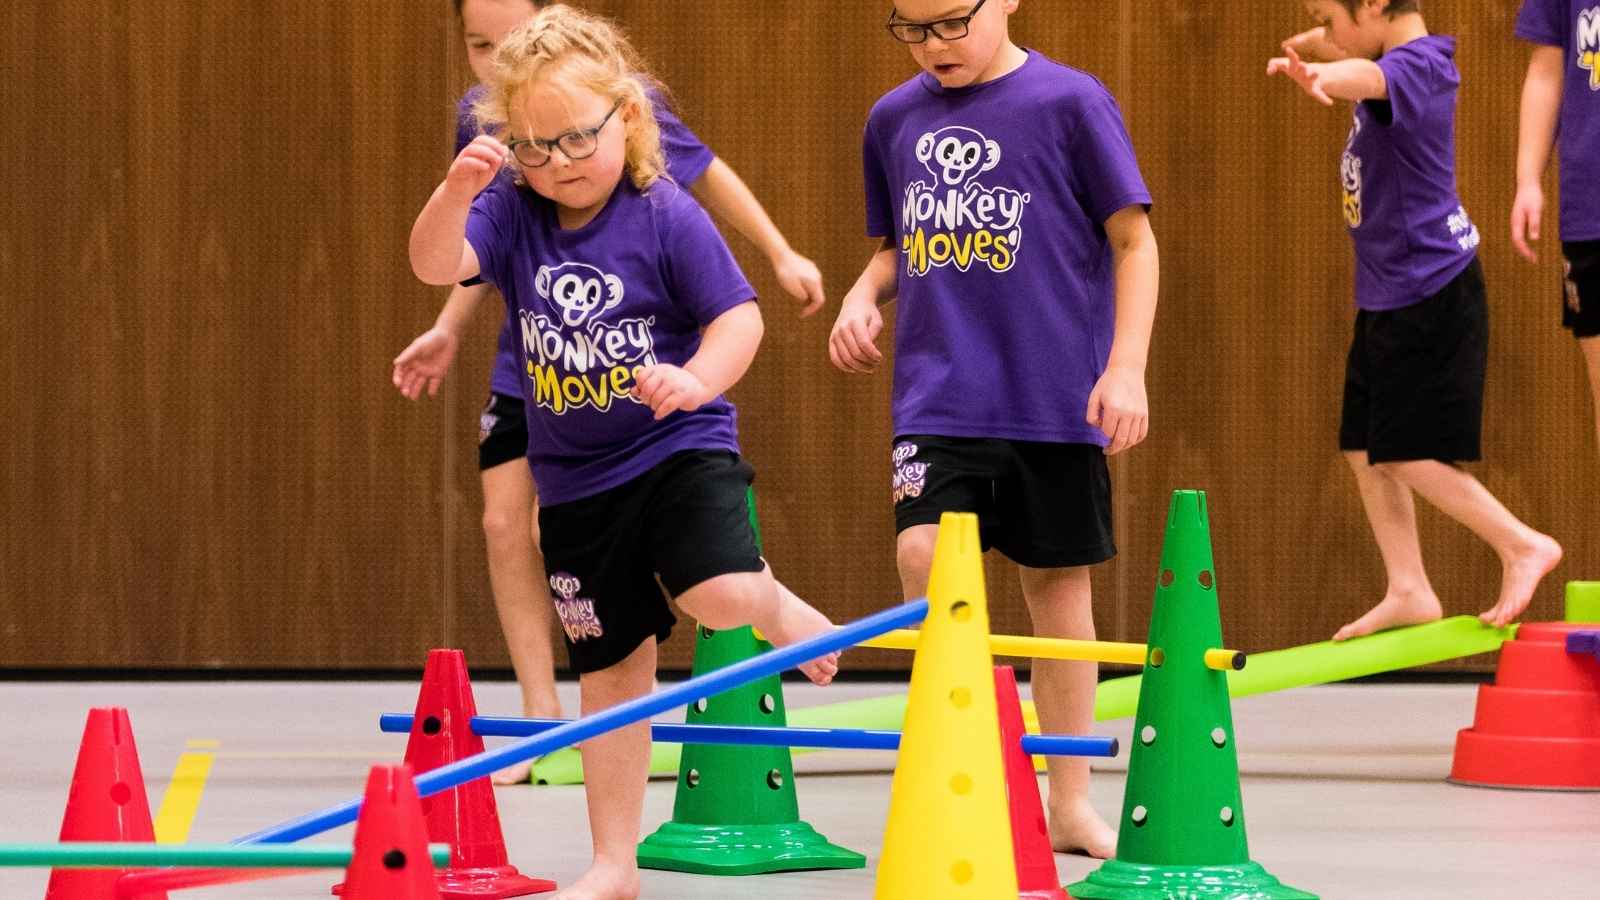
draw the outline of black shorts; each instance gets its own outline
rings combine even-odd
[[[523,398],[499,393],[492,393],[480,416],[479,448],[479,470],[485,471],[526,456],[529,436]]]
[[[539,519],[542,550],[572,669],[579,673],[599,671],[623,661],[647,639],[666,640],[676,621],[663,590],[674,597],[705,581],[725,574],[759,572],[764,569],[750,510],[751,467],[734,453],[723,451],[687,451],[675,455],[627,483],[579,500],[540,508]]]
[[[1571,330],[1576,338],[1590,338],[1600,336],[1600,240],[1563,242],[1564,270],[1562,299],[1563,325]]]
[[[1094,445],[916,435],[898,436],[893,449],[895,517],[898,531],[925,524],[937,524],[943,512],[970,512],[979,515],[982,549],[996,548],[1017,564],[1032,568],[1078,567],[1103,562],[1116,555],[1112,527],[1109,471],[1103,449]]]
[[[1488,313],[1485,287],[1480,262],[1476,260],[1437,293],[1411,306],[1389,311],[1359,310],[1348,360],[1339,440],[1341,451],[1366,451],[1371,463],[1429,460],[1451,463],[1478,460],[1481,455],[1482,414],[1488,346]]]

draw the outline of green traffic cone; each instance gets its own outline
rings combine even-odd
[[[743,875],[802,870],[864,868],[865,856],[832,844],[799,817],[790,748],[688,744],[682,750],[673,818],[639,844],[637,858],[642,868],[715,875]],[[686,719],[689,724],[787,726],[781,679],[774,674],[690,705]],[[693,671],[694,677],[744,660],[772,648],[748,627],[719,632],[697,626]],[[759,539],[753,493],[750,497],[751,525]]]
[[[1205,651],[1223,647],[1205,493],[1196,491],[1176,491],[1171,502],[1149,636],[1149,648],[1139,700],[1116,857],[1067,890],[1077,900],[1173,900],[1231,898],[1238,900],[1316,900],[1316,895],[1286,886],[1249,858],[1226,673],[1206,668]]]

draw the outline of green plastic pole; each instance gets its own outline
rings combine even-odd
[[[1565,594],[1565,621],[1575,623],[1600,623],[1600,582],[1588,581],[1575,581],[1567,583]]]
[[[1515,626],[1497,629],[1486,625],[1473,616],[1459,616],[1427,624],[1396,629],[1342,642],[1330,641],[1250,655],[1247,669],[1227,673],[1230,696],[1236,698],[1357,678],[1385,672],[1433,664],[1472,655],[1493,652],[1515,635]],[[1101,720],[1124,718],[1135,713],[1142,676],[1129,676],[1100,683],[1097,694],[1096,719]]]
[[[153,844],[110,842],[70,842],[55,844],[0,844],[0,867],[125,868],[164,867],[250,868],[348,868],[353,857],[353,849],[349,846]],[[449,863],[450,851],[447,844],[433,844],[428,848],[432,862],[436,867]]]
[[[1150,648],[1138,705],[1116,857],[1067,890],[1077,900],[1147,900],[1230,897],[1258,900],[1317,900],[1314,895],[1284,885],[1249,857],[1238,771],[1236,743],[1226,676],[1204,665],[1205,650],[1223,645],[1205,494],[1179,490],[1171,500],[1148,642]]]
[[[682,747],[673,818],[639,844],[637,857],[640,867],[712,875],[743,875],[802,870],[864,868],[865,856],[834,845],[799,818],[790,748],[687,744]],[[685,720],[691,724],[787,726],[781,679],[774,674],[690,705]],[[771,645],[756,638],[750,627],[718,632],[697,626],[693,673],[696,677],[771,650]],[[753,492],[748,495],[751,527],[759,543]]]

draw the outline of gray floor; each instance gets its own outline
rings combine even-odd
[[[1333,686],[1247,699],[1235,703],[1252,856],[1287,883],[1333,898],[1600,898],[1600,795],[1477,790],[1445,785],[1454,733],[1472,719],[1473,689],[1466,686]],[[187,740],[208,739],[222,742],[190,840],[223,841],[356,795],[370,763],[398,759],[405,739],[376,733],[376,713],[411,709],[415,687],[404,683],[0,684],[0,719],[10,724],[0,755],[0,841],[54,841],[85,713],[92,704],[129,707],[154,809]],[[840,753],[797,757],[803,816],[833,840],[868,854],[868,870],[720,880],[647,871],[644,896],[652,898],[734,898],[759,889],[764,900],[868,897],[888,803],[887,762],[882,754]],[[498,798],[512,860],[526,872],[569,882],[587,864],[588,847],[581,787],[499,789]],[[330,877],[314,876],[176,894],[196,898],[326,898]],[[903,689],[903,685],[840,685],[826,690],[789,686],[791,708]],[[1109,820],[1119,814],[1124,776],[1115,762],[1096,773],[1091,798]],[[0,869],[0,899],[42,897],[45,872]],[[479,684],[479,709],[486,714],[515,713],[515,691],[507,684]],[[674,784],[657,780],[647,794],[646,829],[670,816]],[[1056,857],[1063,882],[1078,880],[1094,866],[1087,859]],[[1102,729],[1128,739],[1130,721]],[[575,708],[575,688],[563,685],[569,708]],[[349,840],[347,829],[323,840]]]

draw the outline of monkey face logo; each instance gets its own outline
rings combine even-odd
[[[998,165],[1001,154],[999,143],[986,138],[976,130],[960,126],[949,126],[938,131],[922,135],[916,146],[917,159],[946,186],[957,187]]]
[[[617,306],[623,301],[624,289],[621,279],[583,263],[565,263],[555,267],[541,266],[536,277],[535,287],[539,295],[559,309],[562,321],[568,328],[577,328],[597,318],[600,314]]]
[[[557,595],[566,600],[573,600],[581,587],[581,583],[578,578],[566,573],[558,573],[549,577],[549,582],[552,589]]]
[[[1600,91],[1600,5],[1578,12],[1576,24],[1575,45],[1577,55],[1576,64],[1591,74],[1588,81],[1591,91]]]

